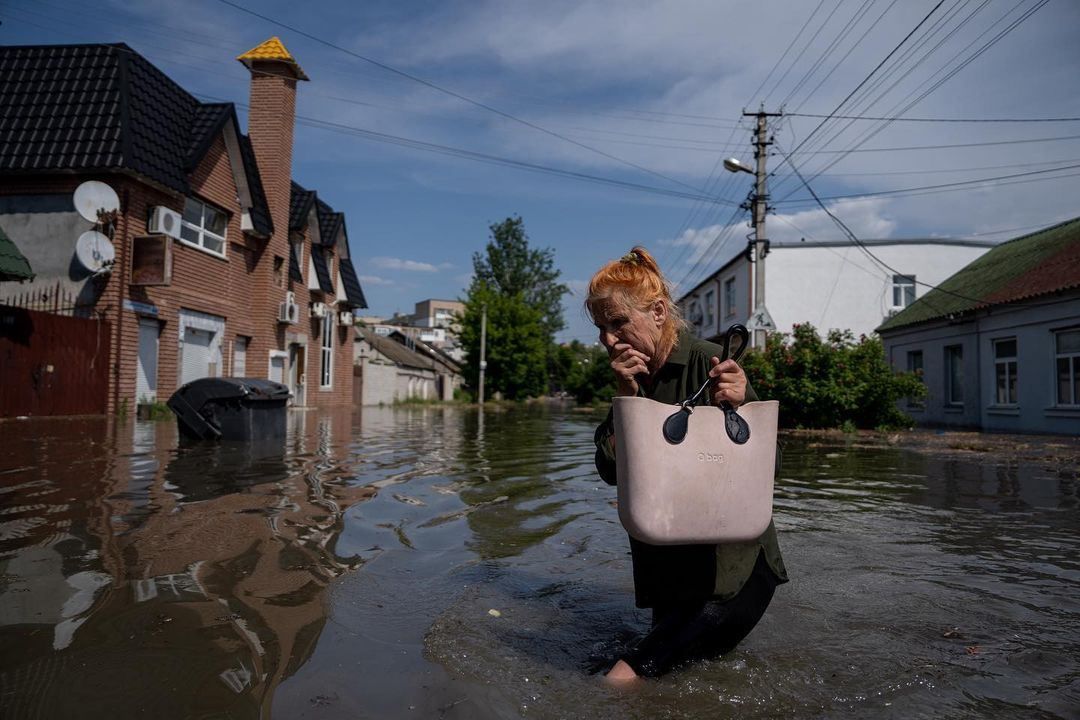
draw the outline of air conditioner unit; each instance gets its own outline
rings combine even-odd
[[[352,326],[354,323],[354,314],[350,311],[342,311],[338,313],[338,324],[342,326]]]
[[[278,319],[280,323],[296,324],[299,320],[299,306],[293,300],[293,293],[287,293],[287,300],[279,304],[279,314]]]
[[[325,304],[321,302],[313,302],[310,307],[310,316],[316,318],[322,318],[326,316],[327,308]]]
[[[181,214],[165,206],[155,206],[151,208],[151,212],[148,224],[148,232],[165,234],[173,238],[179,239],[181,235]]]

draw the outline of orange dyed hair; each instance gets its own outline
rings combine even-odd
[[[674,346],[678,332],[685,325],[678,308],[672,299],[668,283],[651,254],[642,246],[635,246],[628,254],[617,260],[609,262],[594,274],[589,283],[584,307],[594,322],[611,307],[627,310],[634,308],[645,312],[657,300],[664,302],[667,308],[667,320],[663,329],[662,341],[670,347]]]

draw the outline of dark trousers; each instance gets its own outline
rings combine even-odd
[[[729,600],[706,600],[669,606],[658,606],[653,609],[652,630],[623,658],[640,676],[657,677],[685,663],[717,657],[735,648],[751,631],[763,615],[771,600],[778,582],[761,553],[758,557],[752,574],[738,594]]]

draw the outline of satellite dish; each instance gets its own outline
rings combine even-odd
[[[108,184],[98,181],[87,181],[80,184],[74,192],[74,202],[75,208],[82,217],[93,222],[98,222],[98,211],[103,209],[108,212],[119,210],[119,199],[115,191]]]
[[[75,252],[77,260],[88,270],[93,273],[97,273],[109,270],[115,258],[114,248],[108,237],[99,232],[91,230],[81,234],[76,243]]]

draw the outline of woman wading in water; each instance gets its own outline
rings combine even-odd
[[[777,585],[787,582],[786,573],[772,522],[756,541],[717,545],[652,545],[630,537],[637,607],[652,609],[652,630],[614,664],[606,678],[613,683],[627,683],[639,676],[659,676],[686,662],[716,657],[734,648],[753,628],[765,612]],[[667,284],[654,259],[645,249],[636,246],[629,254],[602,267],[590,280],[586,307],[609,354],[617,382],[617,396],[637,395],[674,405],[689,396],[710,377],[714,379],[708,398],[709,404],[729,403],[735,407],[757,398],[737,362],[729,359],[722,362],[723,348],[692,336],[678,315]],[[616,482],[615,440],[611,412],[595,432],[596,465],[602,479],[613,486]]]

